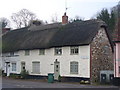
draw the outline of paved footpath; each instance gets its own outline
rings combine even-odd
[[[26,80],[14,79],[6,78],[2,78],[2,88],[119,88],[117,86],[103,85],[95,85],[97,86],[93,85],[82,85],[78,83],[66,83],[60,82],[48,83],[47,81],[37,80]]]

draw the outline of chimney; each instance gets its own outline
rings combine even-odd
[[[2,34],[4,34],[10,31],[12,29],[8,28],[3,28],[2,30]]]
[[[66,11],[62,17],[62,24],[64,25],[68,23],[68,16],[66,15]]]

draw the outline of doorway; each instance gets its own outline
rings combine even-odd
[[[60,62],[58,62],[57,59],[54,63],[54,79],[57,80],[58,80],[58,78],[60,74]]]
[[[25,70],[26,69],[25,66],[25,62],[21,62],[21,72]]]

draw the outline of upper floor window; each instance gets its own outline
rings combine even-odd
[[[39,49],[39,55],[45,55],[45,49]]]
[[[72,62],[70,62],[70,73],[73,74],[78,74],[78,62],[74,61]]]
[[[30,55],[30,50],[25,50],[25,55],[27,55],[25,56]]]
[[[16,63],[12,63],[12,71],[16,71]]]
[[[79,47],[77,46],[73,46],[71,47],[70,48],[70,52],[73,56],[73,54],[78,54],[79,52]]]
[[[14,56],[14,52],[10,52],[10,56]]]
[[[55,55],[61,55],[62,53],[62,48],[55,48]]]

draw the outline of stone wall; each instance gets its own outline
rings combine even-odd
[[[101,28],[98,32],[98,33],[94,39],[93,40],[91,44],[91,83],[98,83],[100,80],[100,71],[103,70],[113,70],[114,68],[113,60],[113,56],[112,49],[107,36],[105,31],[104,28]]]

